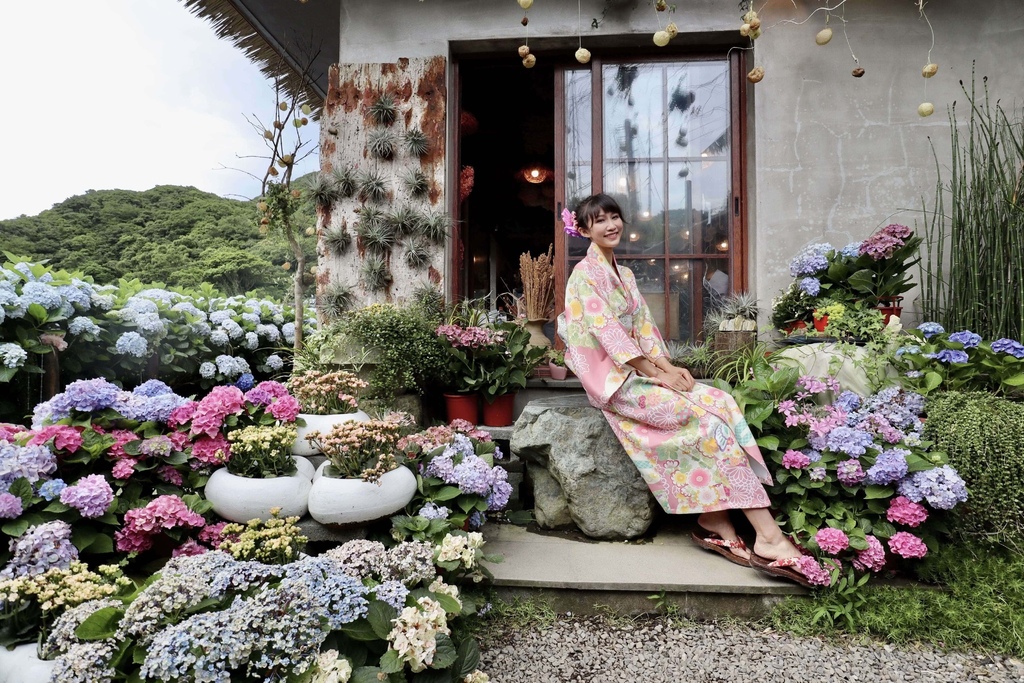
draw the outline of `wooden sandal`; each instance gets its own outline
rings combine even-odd
[[[691,533],[691,538],[698,546],[716,553],[730,561],[741,566],[747,567],[751,565],[748,560],[732,552],[733,548],[744,550],[751,554],[742,539],[732,540],[723,539],[719,534],[707,530],[702,527],[698,526]]]

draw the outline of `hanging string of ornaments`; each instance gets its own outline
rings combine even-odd
[[[853,51],[846,29],[845,7],[848,0],[837,0],[835,5],[829,6],[828,0],[824,0],[824,5],[812,11],[808,17],[802,21],[784,20],[777,23],[789,23],[801,25],[809,21],[819,12],[825,12],[825,26],[815,34],[815,44],[823,47],[831,43],[834,33],[830,23],[834,19],[839,22],[855,65],[851,73],[854,78],[862,78],[865,74],[865,69],[860,66],[858,59]],[[742,15],[742,23],[739,30],[741,36],[749,39],[751,50],[754,43],[763,33],[761,20],[756,10],[752,8],[750,2],[741,2],[741,10],[746,10]],[[931,54],[935,44],[934,30],[925,11],[926,0],[910,0],[918,10],[920,18],[927,23],[931,36],[931,45],[928,51],[926,64],[922,69],[922,76],[926,79],[930,79],[938,73],[938,64],[932,62]],[[763,65],[755,65],[747,75],[747,80],[754,84],[761,82],[767,74]],[[917,113],[922,117],[927,117],[933,114],[935,109],[933,104],[927,100],[927,82],[925,88],[925,101],[918,106]],[[654,41],[658,43],[657,33]]]

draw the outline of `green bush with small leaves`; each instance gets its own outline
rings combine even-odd
[[[1021,452],[1021,445],[1024,441],[1024,405],[986,392],[946,392],[930,397],[927,408],[928,417],[923,437],[935,443],[935,448],[948,454],[950,464],[956,469],[967,484],[970,496],[968,501],[957,509],[958,530],[963,534],[982,537],[993,542],[1021,548],[1024,544],[1024,456]]]

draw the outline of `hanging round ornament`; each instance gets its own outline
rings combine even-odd
[[[833,36],[833,32],[831,28],[827,27],[817,33],[815,39],[816,45],[823,46],[827,44],[831,41]]]

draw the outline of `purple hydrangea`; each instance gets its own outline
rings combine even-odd
[[[933,508],[945,510],[951,509],[958,503],[967,501],[968,493],[965,483],[953,467],[944,465],[933,469],[917,472],[900,482],[899,493],[914,502],[919,502],[924,498]]]
[[[437,478],[449,483],[454,478],[453,475],[454,464],[452,455],[448,454],[447,450],[435,457],[427,464],[422,473],[424,476]]]
[[[506,469],[499,467],[493,469],[494,478],[491,492],[487,500],[489,512],[504,509],[507,505],[513,490],[512,486],[508,482],[508,475]]]
[[[166,394],[172,394],[173,390],[165,383],[156,379],[151,379],[136,387],[133,391],[134,394],[147,397],[153,397]]]
[[[463,461],[455,466],[453,470],[453,483],[464,492],[485,496],[489,494],[493,483],[492,467],[476,454],[464,456]]]
[[[57,468],[56,456],[46,445],[19,446],[0,439],[0,491],[6,491],[15,480],[23,477],[33,484],[55,472]]]
[[[840,462],[837,466],[837,477],[842,484],[849,486],[853,486],[862,482],[865,477],[865,473],[859,460],[855,459],[850,459]]]
[[[84,413],[100,411],[110,407],[116,402],[121,389],[115,385],[102,378],[87,380],[80,380],[73,382],[66,387],[63,393],[56,396],[50,400],[57,406],[66,409],[62,411],[55,411],[55,417],[58,412],[62,413],[57,419],[69,416],[69,408]]]
[[[51,501],[59,497],[60,494],[67,485],[63,480],[58,478],[46,481],[39,486],[38,495],[47,501]]]
[[[966,363],[970,360],[966,351],[960,350],[946,349],[935,353],[924,354],[925,358],[935,359],[941,362],[950,364],[957,363]]]
[[[156,457],[165,458],[170,455],[173,450],[173,444],[170,438],[166,436],[160,435],[143,440],[140,446],[140,453],[149,457]]]
[[[873,438],[871,434],[865,431],[849,427],[837,427],[830,432],[827,437],[828,449],[834,452],[841,452],[853,457],[864,455],[867,447],[873,446]]]
[[[820,281],[816,278],[812,277],[805,277],[798,281],[798,285],[799,289],[809,296],[816,296],[820,293],[821,287]]]
[[[875,485],[886,485],[897,481],[906,476],[908,469],[906,457],[911,452],[904,449],[896,448],[883,451],[877,458],[875,464],[870,467],[867,472],[867,482]]]
[[[960,343],[966,348],[975,348],[981,343],[981,336],[968,330],[964,330],[952,334],[948,336],[949,341]]]
[[[447,519],[451,512],[450,509],[444,506],[439,506],[432,502],[428,502],[418,511],[417,515],[431,520],[436,519]]]
[[[0,574],[0,579],[8,579],[26,576],[34,576],[55,568],[62,569],[69,567],[72,562],[78,559],[78,551],[71,541],[72,527],[64,521],[56,520],[31,527],[20,537],[11,539],[9,547],[13,557]]]
[[[165,423],[176,408],[190,401],[173,393],[165,393],[152,396],[126,392],[121,392],[117,402],[111,407],[121,415],[129,419],[144,422],[152,421]]]
[[[816,468],[812,468],[809,472],[809,478],[813,481],[825,481],[827,474],[825,467],[818,467]]]
[[[838,407],[844,412],[848,414],[858,409],[861,404],[861,397],[856,393],[847,390],[842,392],[834,402],[834,405]]]
[[[23,513],[22,499],[8,492],[4,492],[0,494],[0,519],[13,519],[18,517]]]
[[[471,530],[476,530],[481,528],[486,521],[486,514],[480,511],[475,511],[469,515],[467,522]]]
[[[807,275],[813,275],[827,268],[828,264],[827,256],[828,252],[833,250],[832,244],[824,243],[816,243],[804,247],[801,251],[793,260],[790,265],[790,269],[792,277],[797,277]]]
[[[65,488],[60,495],[61,502],[78,510],[83,517],[94,518],[102,516],[106,511],[115,496],[109,484],[102,475],[95,474],[85,476],[78,481],[76,485]]]
[[[1007,338],[1002,338],[992,342],[991,347],[993,352],[1009,354],[1019,359],[1024,358],[1024,345],[1017,341]]]
[[[923,322],[916,328],[922,332],[926,339],[938,334],[942,334],[945,330],[939,323],[933,322]]]

